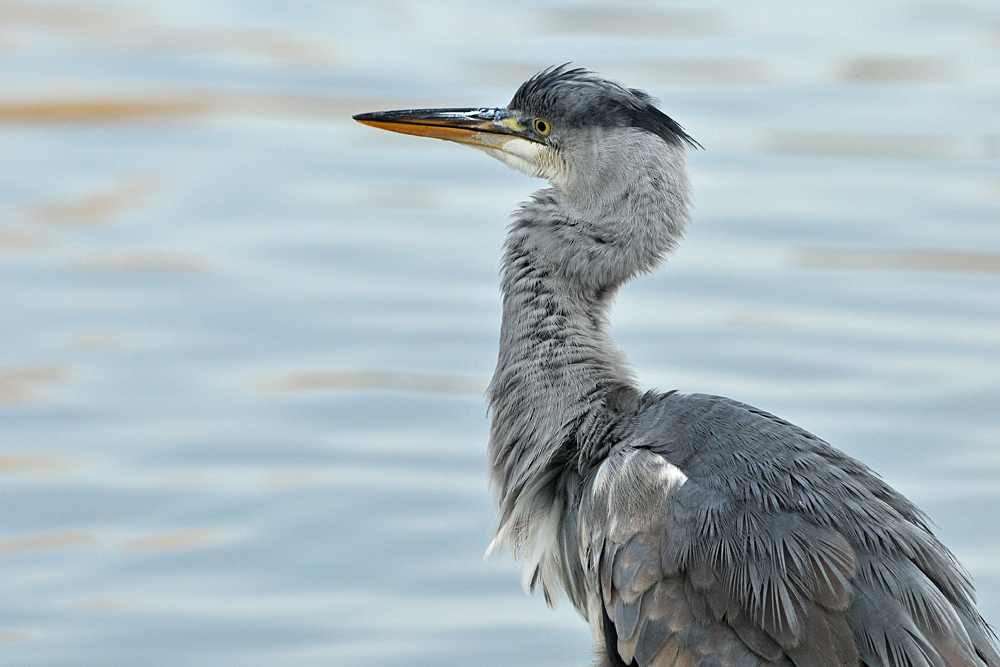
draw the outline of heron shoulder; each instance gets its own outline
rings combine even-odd
[[[931,541],[935,551],[948,552],[931,534],[930,522],[923,512],[868,467],[806,430],[765,411],[731,399],[711,395],[670,393],[643,397],[628,425],[629,436],[637,446],[647,447],[663,456],[704,489],[729,504],[773,511],[793,511],[818,524],[838,527],[853,541],[869,547],[886,543],[905,549],[904,543]]]

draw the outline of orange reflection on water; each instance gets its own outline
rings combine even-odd
[[[118,610],[126,608],[130,605],[124,600],[117,597],[97,597],[79,601],[74,606],[80,609],[95,611]]]
[[[125,351],[142,347],[146,341],[139,335],[134,333],[102,330],[83,330],[72,333],[68,346],[73,349],[86,350]]]
[[[62,383],[69,377],[69,368],[63,365],[53,364],[34,365],[0,367],[0,404],[28,401],[32,399],[32,389],[39,385]]]
[[[29,640],[31,637],[28,633],[17,630],[0,630],[0,643],[9,643]]]
[[[71,263],[71,268],[88,272],[105,273],[156,273],[201,274],[211,273],[210,265],[203,257],[189,253],[166,251],[130,251],[94,252],[80,256]]]
[[[104,100],[69,101],[27,102],[20,103],[10,102],[0,104],[0,123],[56,123],[131,119],[147,117],[188,115],[208,112],[211,108],[208,104],[191,101],[154,101]]]
[[[313,470],[305,468],[272,472],[266,479],[265,486],[272,488],[291,488],[315,486],[322,484],[324,481],[324,472],[321,470]]]
[[[42,235],[24,232],[0,232],[0,252],[7,253],[16,253],[37,251],[51,247],[51,243],[50,239]]]
[[[74,531],[70,532],[41,534],[0,540],[0,553],[9,554],[14,554],[38,551],[60,550],[94,545],[98,543],[97,537],[89,531]]]
[[[76,227],[87,227],[96,226],[106,223],[109,218],[116,216],[141,203],[147,193],[147,189],[135,183],[123,183],[115,186],[64,200],[45,203],[36,205],[29,214],[32,219],[39,222]]]
[[[128,539],[119,546],[122,551],[134,553],[152,553],[179,550],[193,548],[217,541],[222,537],[222,531],[205,529],[194,529]]]
[[[19,474],[52,472],[62,470],[67,466],[67,462],[52,456],[29,454],[0,454],[0,474]]]

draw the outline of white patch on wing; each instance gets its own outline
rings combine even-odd
[[[628,484],[630,480],[637,481],[631,476],[637,474],[638,470],[634,467],[639,456],[648,465],[652,462],[658,480],[663,483],[663,491],[672,492],[685,483],[689,479],[680,469],[661,456],[649,450],[627,448],[615,453],[601,464],[597,469],[591,489],[591,496],[594,500],[600,495],[615,491],[610,487],[614,484]]]
[[[660,464],[659,478],[670,488],[679,487],[689,479],[680,469],[661,457],[657,456]]]
[[[596,469],[589,484],[589,493],[579,507],[579,561],[586,570],[586,615],[597,642],[603,641],[602,609],[604,602],[601,598],[600,569],[602,558],[614,558],[614,552],[608,550],[614,545],[622,546],[637,534],[648,534],[670,524],[678,491],[688,480],[688,476],[678,467],[662,456],[644,447],[635,447],[632,442],[623,442],[613,448],[606,459]],[[661,538],[665,541],[669,538],[664,534]]]
[[[522,565],[522,586],[526,592],[532,592],[539,582],[546,592],[556,590],[559,585],[559,525],[562,515],[562,503],[557,501],[552,504],[545,515],[538,518],[535,524],[531,527],[527,542],[527,550]]]
[[[610,479],[612,463],[606,459],[597,469],[593,483],[591,487],[591,495],[592,499],[596,499],[600,495],[606,492]]]

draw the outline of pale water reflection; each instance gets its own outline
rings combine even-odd
[[[690,235],[667,269],[623,291],[613,325],[645,385],[731,395],[799,423],[868,463],[926,509],[975,578],[986,618],[1000,624],[1000,518],[995,510],[1000,485],[1000,7],[985,1],[660,4],[530,3],[172,3],[144,2],[0,2],[0,319],[0,560],[3,564],[0,665],[582,665],[589,661],[589,632],[564,603],[555,613],[522,594],[510,560],[482,561],[494,520],[485,472],[486,412],[481,396],[495,360],[499,320],[497,267],[507,214],[538,184],[461,147],[376,132],[350,122],[351,113],[392,108],[505,104],[520,81],[545,65],[573,61],[650,91],[707,148],[690,156],[697,205]]]

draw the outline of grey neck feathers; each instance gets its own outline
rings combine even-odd
[[[654,156],[637,165],[619,158],[613,170],[594,170],[589,179],[575,178],[555,189],[539,191],[517,211],[507,239],[502,267],[503,316],[498,364],[487,394],[493,419],[489,449],[492,480],[500,507],[500,527],[491,549],[509,542],[521,554],[532,548],[532,527],[558,503],[558,484],[568,466],[577,466],[578,426],[602,410],[608,393],[635,383],[625,357],[608,332],[608,312],[619,287],[635,274],[653,269],[677,241],[688,218],[688,189],[681,149],[657,147],[659,151],[635,150],[637,146],[623,146],[628,155]],[[614,159],[622,153],[605,147]],[[631,138],[646,141],[648,132]]]

